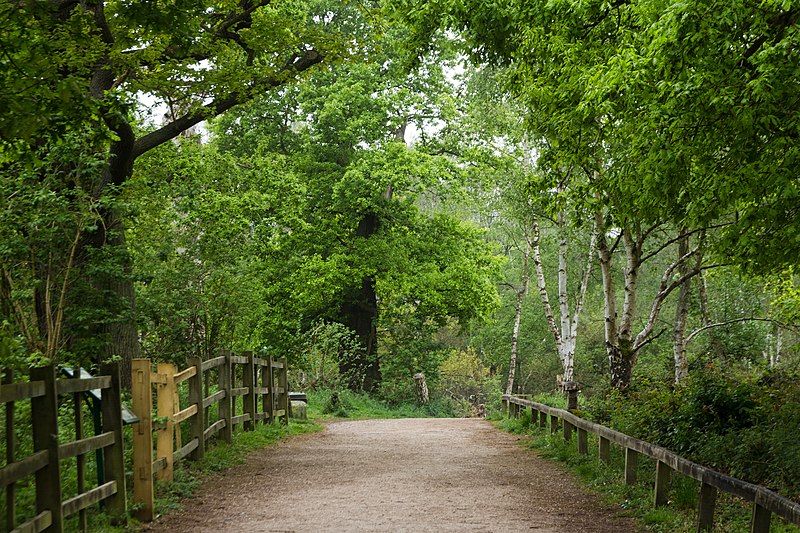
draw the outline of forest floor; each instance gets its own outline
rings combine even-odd
[[[183,533],[196,532],[437,531],[471,532],[482,531],[596,532],[601,533],[638,531],[637,524],[586,493],[563,468],[518,445],[518,437],[499,431],[486,421],[475,419],[437,419],[433,418],[334,422],[324,432],[297,437],[251,454],[245,463],[207,480],[194,496],[184,501],[182,509],[168,514],[143,529],[149,531]]]

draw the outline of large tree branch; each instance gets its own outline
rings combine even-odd
[[[602,213],[599,210],[595,212],[595,224],[597,235],[597,250],[600,264],[603,283],[604,303],[604,329],[605,339],[607,344],[618,345],[617,326],[616,298],[613,279],[612,266],[612,252],[609,248],[604,229],[604,222]]]
[[[699,334],[710,329],[721,327],[735,323],[753,321],[757,321],[773,323],[785,328],[785,325],[780,322],[770,318],[762,317],[743,317],[706,325],[699,328],[687,336],[685,342],[687,344]]]
[[[637,232],[636,239],[628,229],[622,231],[626,257],[626,266],[624,272],[624,280],[623,309],[618,331],[619,337],[623,339],[630,339],[634,318],[636,311],[636,305],[638,293],[638,278],[641,261],[640,262],[643,239],[641,232]]]
[[[666,241],[660,246],[646,255],[641,260],[642,263],[661,253],[668,246],[679,241],[683,237],[679,235]],[[733,223],[728,222],[699,228],[686,233],[688,237],[700,232],[705,232],[710,229],[715,229],[730,225]]]
[[[594,254],[597,246],[597,232],[593,230],[590,239],[589,250],[587,255],[585,267],[580,282],[578,291],[578,295],[572,317],[572,335],[576,336],[579,323],[579,318],[583,308],[593,261],[592,260]]]
[[[156,130],[136,140],[134,145],[133,156],[135,158],[160,145],[176,137],[184,131],[211,117],[217,116],[234,107],[251,99],[248,93],[235,92],[224,98],[218,99],[195,110],[191,111]],[[300,56],[291,61],[281,70],[280,74],[263,81],[257,85],[265,90],[283,85],[287,79],[285,74],[302,72],[321,62],[325,57],[314,49],[306,51]]]
[[[710,265],[694,268],[678,279],[670,283],[668,281],[670,275],[676,265],[682,259],[679,259],[668,268],[663,275],[659,291],[653,301],[649,318],[645,326],[636,337],[633,346],[635,351],[642,346],[647,338],[651,333],[664,302],[669,294],[675,289],[701,273],[703,271],[712,268],[716,268],[723,265]],[[689,252],[688,256],[694,252]]]
[[[562,341],[558,326],[555,320],[552,308],[550,303],[546,285],[541,257],[540,248],[541,232],[537,221],[534,219],[532,224],[533,228],[533,239],[530,244],[537,278],[537,284],[548,325],[554,337],[558,349],[559,355],[561,352],[561,345]]]

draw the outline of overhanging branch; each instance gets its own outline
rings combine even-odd
[[[685,343],[687,344],[695,337],[699,334],[709,329],[721,327],[735,323],[754,321],[773,323],[784,328],[786,326],[780,322],[770,318],[764,317],[742,317],[738,318],[706,325],[696,330],[686,337]]]
[[[218,115],[250,99],[250,95],[239,92],[234,92],[228,96],[214,101],[186,114],[163,126],[159,129],[136,140],[134,145],[133,156],[135,158],[160,145],[176,137],[181,133],[207,119]],[[266,90],[280,86],[286,82],[286,78],[280,74],[302,72],[321,62],[325,57],[314,49],[306,51],[284,67],[277,76],[272,77],[258,84]]]

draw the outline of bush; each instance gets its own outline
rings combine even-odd
[[[499,378],[491,375],[489,369],[485,367],[479,357],[471,351],[454,350],[442,363],[438,388],[441,394],[453,402],[455,414],[459,416],[473,416],[489,408],[497,409],[502,392]]]
[[[352,330],[339,323],[320,320],[314,323],[310,329],[303,334],[301,348],[303,354],[299,362],[299,368],[291,368],[290,373],[290,382],[302,390],[311,390],[337,388],[342,383],[347,381],[339,374],[339,363],[342,359],[353,356],[362,349],[357,336]]]
[[[773,488],[790,497],[800,497],[800,442],[796,437],[800,421],[800,406],[796,400],[800,395],[800,371],[786,367],[769,370],[754,379],[751,368],[745,371],[729,368],[722,370],[709,366],[696,370],[684,386],[674,390],[662,382],[640,379],[626,395],[609,390],[592,398],[586,406],[586,413],[593,420],[628,434],[665,447],[692,460],[742,479]]]

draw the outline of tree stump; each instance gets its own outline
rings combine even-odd
[[[426,379],[423,373],[418,373],[414,375],[414,377],[417,395],[418,400],[421,405],[427,405],[429,402],[429,394]]]

